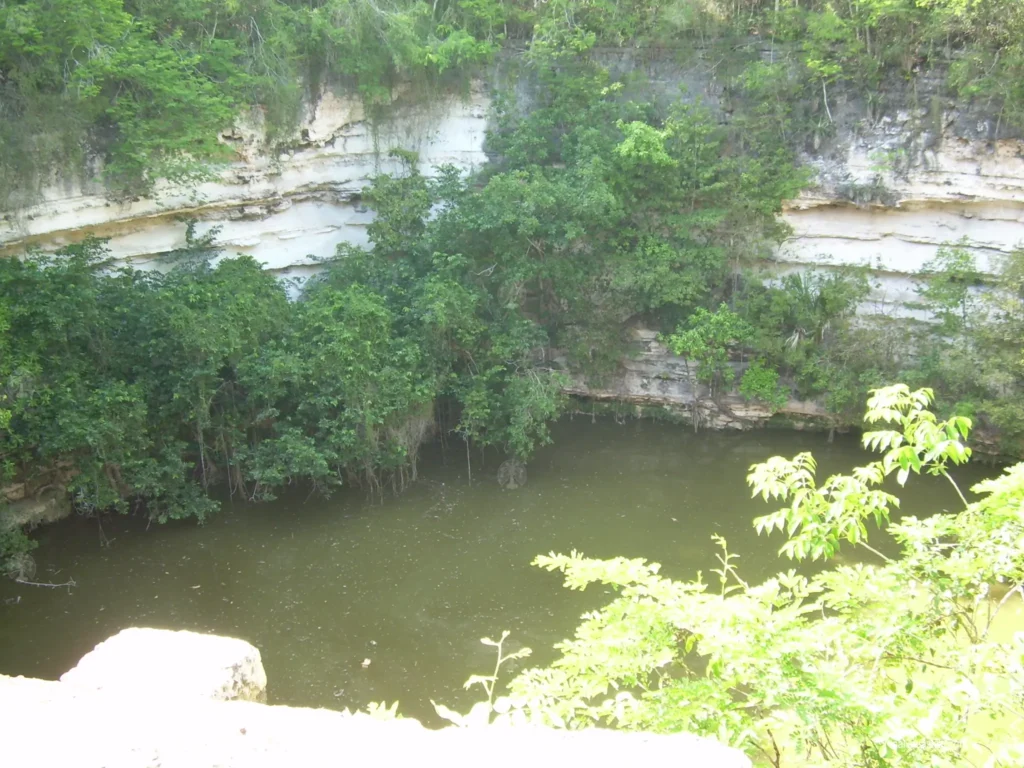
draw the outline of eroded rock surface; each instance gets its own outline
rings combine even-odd
[[[45,490],[33,498],[20,498],[0,507],[0,532],[19,527],[53,523],[70,516],[72,509],[66,490],[62,487],[53,487]]]
[[[787,418],[791,429],[831,427],[832,418],[820,403],[791,399],[777,412],[761,402],[748,401],[736,393],[711,393],[706,385],[696,380],[697,363],[674,354],[659,340],[657,332],[647,329],[634,329],[632,347],[617,373],[602,380],[600,386],[589,383],[581,376],[575,376],[566,391],[570,394],[598,401],[629,404],[638,408],[661,408],[670,415],[691,423],[696,419],[698,428],[744,430],[763,426],[776,412]],[[737,382],[747,366],[741,363],[732,363]]]

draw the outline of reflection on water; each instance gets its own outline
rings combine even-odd
[[[761,580],[782,565],[774,556],[780,541],[757,538],[749,521],[772,508],[750,497],[744,481],[750,463],[811,449],[819,460],[819,474],[842,471],[867,458],[852,438],[827,443],[822,435],[772,432],[696,435],[681,427],[645,422],[616,423],[579,419],[556,426],[554,444],[542,450],[530,465],[527,486],[504,492],[493,479],[499,459],[474,457],[474,486],[466,486],[465,457],[460,444],[446,454],[438,447],[423,463],[420,483],[400,497],[371,504],[355,489],[325,501],[298,495],[260,506],[231,505],[204,527],[184,522],[147,529],[143,520],[118,517],[103,520],[104,548],[96,520],[73,519],[39,532],[38,580],[62,581],[73,577],[78,586],[70,592],[0,583],[0,673],[56,678],[96,643],[126,626],[149,626],[215,632],[245,638],[260,647],[269,676],[271,702],[337,708],[399,698],[402,713],[431,720],[430,697],[458,707],[477,698],[460,687],[469,674],[489,669],[494,659],[478,638],[511,629],[511,642],[534,648],[531,665],[552,659],[551,645],[571,633],[581,613],[609,599],[600,589],[579,593],[562,589],[558,577],[528,565],[538,553],[575,550],[597,557],[623,555],[660,561],[665,575],[688,578],[715,566],[711,535],[725,535],[747,580]],[[955,497],[941,480],[916,478],[902,493],[904,513],[922,514],[955,506]],[[971,466],[956,472],[963,488],[995,470]],[[18,605],[3,605],[3,599],[21,596]]]

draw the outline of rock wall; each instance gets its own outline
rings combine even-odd
[[[387,155],[393,147],[419,152],[421,170],[429,174],[438,165],[451,164],[469,172],[486,162],[483,146],[490,99],[479,81],[464,94],[441,94],[429,100],[398,97],[383,120],[369,121],[360,100],[328,91],[316,104],[308,104],[289,150],[271,155],[261,139],[260,124],[244,121],[220,138],[235,151],[236,161],[223,168],[216,179],[188,191],[162,184],[155,196],[122,204],[110,202],[96,183],[65,183],[47,188],[39,202],[15,213],[0,214],[0,255],[12,255],[31,245],[51,249],[92,235],[109,239],[112,256],[144,268],[158,265],[160,256],[185,244],[186,218],[197,218],[199,236],[218,226],[217,241],[228,254],[249,254],[278,274],[299,284],[310,274],[317,258],[332,256],[338,243],[365,244],[370,213],[359,201],[360,192],[377,173],[398,171],[400,163]]]
[[[600,385],[587,382],[578,375],[567,389],[568,394],[594,402],[613,403],[618,410],[624,404],[638,416],[654,416],[660,414],[670,419],[683,421],[704,429],[746,430],[763,426],[776,415],[785,419],[789,427],[797,429],[821,429],[839,426],[821,403],[791,399],[778,412],[758,402],[749,402],[735,392],[713,396],[706,385],[697,382],[692,374],[694,364],[672,353],[659,341],[657,332],[645,329],[635,329],[632,333],[632,350],[622,361],[621,371]],[[738,381],[747,366],[741,363],[732,363]],[[576,405],[585,412],[587,405]]]
[[[966,127],[964,114],[950,104],[942,113],[938,129],[929,109],[901,110],[873,121],[853,119],[840,130],[832,152],[821,156],[805,156],[805,162],[815,171],[815,186],[786,206],[783,216],[794,232],[780,248],[779,259],[787,268],[852,264],[871,266],[878,278],[872,311],[907,312],[902,303],[914,297],[913,277],[944,243],[963,243],[976,256],[980,269],[993,270],[1000,256],[1024,245],[1024,141],[1010,138],[992,139],[985,137],[995,128],[984,118]]]
[[[338,243],[364,244],[370,215],[358,198],[361,189],[375,173],[397,170],[386,150],[399,147],[418,151],[424,173],[445,162],[469,172],[487,162],[484,146],[492,84],[513,85],[528,101],[530,85],[500,63],[485,81],[475,81],[463,95],[398,96],[385,119],[370,122],[358,100],[331,92],[307,107],[289,150],[271,155],[260,139],[259,124],[243,124],[221,138],[236,151],[237,161],[224,168],[217,179],[189,192],[163,187],[155,197],[124,204],[110,203],[96,185],[59,184],[48,189],[39,203],[15,214],[0,215],[0,255],[16,253],[31,244],[50,249],[90,234],[109,238],[114,257],[146,267],[158,264],[158,256],[184,244],[184,216],[199,219],[199,234],[220,226],[218,241],[228,254],[247,253],[298,285],[315,269],[315,259],[332,255]],[[964,240],[984,267],[1024,242],[1024,141],[1004,135],[997,117],[945,98],[940,75],[920,75],[910,88],[905,82],[894,83],[887,99],[890,109],[869,108],[858,96],[838,91],[830,96],[831,135],[803,158],[815,175],[812,189],[787,205],[783,216],[794,232],[777,253],[778,270],[866,263],[874,268],[879,284],[867,311],[905,312],[904,302],[913,295],[913,276],[942,243]],[[699,98],[714,107],[721,102],[724,84],[706,64],[682,65],[672,55],[622,50],[600,53],[612,72],[642,74],[646,89],[662,100]]]
[[[237,160],[223,169],[218,179],[189,192],[164,187],[157,196],[125,204],[110,203],[95,184],[51,186],[40,202],[16,214],[0,215],[0,256],[14,254],[30,244],[50,249],[92,234],[109,238],[113,257],[143,267],[159,267],[161,255],[185,244],[185,217],[197,218],[199,235],[219,227],[217,240],[227,254],[248,253],[289,282],[295,293],[316,269],[316,259],[331,256],[339,243],[365,244],[370,212],[360,203],[360,191],[376,173],[398,170],[386,150],[397,147],[419,151],[421,169],[426,173],[447,162],[469,172],[488,162],[484,147],[492,87],[512,87],[527,104],[534,85],[517,74],[512,54],[461,95],[399,96],[385,118],[371,123],[358,100],[331,92],[307,107],[288,151],[271,154],[261,141],[260,125],[243,123],[221,138],[236,151]],[[783,217],[793,230],[769,266],[779,272],[856,265],[872,267],[875,289],[861,311],[897,317],[914,316],[915,275],[944,243],[964,243],[984,269],[992,269],[1001,256],[1024,244],[1024,141],[1011,135],[981,106],[955,103],[945,95],[942,75],[923,73],[912,81],[894,81],[884,95],[888,108],[867,105],[860,96],[838,90],[830,95],[828,135],[802,156],[814,175],[810,189],[784,207]],[[622,378],[603,389],[576,385],[576,394],[695,413],[708,426],[746,426],[763,422],[768,415],[740,400],[715,403],[704,393],[692,390],[679,361],[648,339],[641,339],[639,357],[626,361]],[[726,96],[723,82],[699,55],[687,65],[665,52],[614,50],[597,53],[613,73],[639,75],[645,94],[663,102],[697,98],[718,109]],[[822,416],[813,405],[793,402],[786,409],[794,419],[814,422]]]
[[[357,765],[408,766],[442,764],[453,767],[548,765],[685,765],[694,768],[750,768],[751,762],[741,753],[711,740],[686,734],[661,735],[600,730],[564,731],[527,727],[449,728],[429,731],[414,720],[379,720],[364,714],[264,705],[230,696],[223,701],[225,675],[237,681],[243,674],[223,665],[228,660],[251,673],[263,673],[257,649],[238,639],[147,629],[129,629],[102,644],[75,669],[89,668],[88,676],[68,672],[59,682],[0,676],[0,718],[4,765],[58,768],[265,768],[288,766],[311,768]],[[167,688],[165,684],[177,672],[200,685]],[[114,647],[128,655],[124,664],[109,650]]]

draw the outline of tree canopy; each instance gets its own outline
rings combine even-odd
[[[218,138],[240,114],[253,113],[265,127],[271,144],[290,141],[302,100],[315,100],[324,84],[333,83],[357,93],[372,108],[389,104],[398,84],[422,85],[472,71],[504,47],[526,47],[535,52],[584,51],[594,46],[664,46],[681,49],[721,44],[726,82],[759,88],[764,107],[777,121],[800,111],[799,101],[816,104],[813,133],[827,132],[832,121],[827,92],[837,83],[847,83],[871,103],[883,95],[886,77],[910,77],[932,66],[947,71],[950,92],[983,105],[1002,127],[1024,126],[1024,11],[1016,0],[862,0],[841,4],[817,0],[675,0],[667,3],[564,0],[533,4],[509,0],[139,0],[5,0],[0,3],[0,209],[26,204],[56,175],[91,177],[99,172],[111,197],[130,198],[148,194],[160,178],[188,184],[210,172],[211,164],[232,156]],[[637,148],[654,136],[633,136]],[[767,62],[760,54],[765,45],[772,50]],[[791,141],[802,132],[782,132]]]

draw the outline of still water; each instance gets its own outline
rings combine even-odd
[[[115,516],[103,519],[103,547],[97,521],[77,518],[38,531],[37,581],[76,581],[75,589],[47,589],[0,581],[0,673],[56,679],[99,641],[130,625],[214,632],[244,638],[262,650],[272,703],[340,708],[399,699],[401,713],[435,723],[430,699],[461,707],[479,697],[460,687],[469,674],[491,670],[494,656],[478,640],[510,629],[512,647],[531,646],[535,655],[519,665],[550,662],[553,643],[570,635],[581,613],[610,599],[599,587],[582,593],[562,589],[559,577],[529,565],[535,554],[574,549],[595,557],[644,557],[662,563],[664,574],[688,579],[715,566],[712,534],[726,536],[747,581],[757,581],[788,565],[775,557],[781,540],[757,537],[749,521],[773,508],[750,497],[744,480],[750,463],[812,449],[819,461],[820,478],[869,459],[853,438],[839,438],[829,445],[821,434],[774,432],[695,435],[683,427],[640,421],[623,424],[580,417],[555,426],[553,442],[530,463],[528,484],[515,491],[503,491],[494,480],[498,459],[473,456],[473,485],[469,488],[461,443],[446,453],[438,446],[421,464],[421,481],[403,495],[372,502],[355,488],[323,501],[298,495],[262,505],[229,504],[204,527],[184,522],[146,528],[145,520]],[[956,506],[945,481],[914,478],[902,492],[904,514],[922,514]],[[954,473],[963,488],[997,470],[978,465]]]

